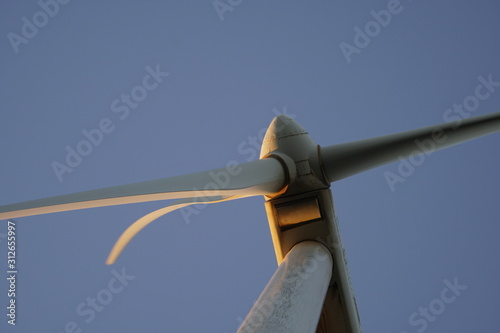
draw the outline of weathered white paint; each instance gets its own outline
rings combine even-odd
[[[324,245],[314,241],[305,241],[296,245],[290,250],[265,288],[240,327],[237,333],[315,333],[326,292],[331,278],[333,261],[330,253]]]

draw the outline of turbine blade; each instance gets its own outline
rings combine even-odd
[[[285,187],[285,170],[279,161],[273,158],[268,158],[234,166],[198,173],[137,183],[106,188],[64,195],[0,206],[0,220],[5,219],[35,215],[73,210],[124,204],[193,197],[202,198],[214,196],[244,196],[267,195],[279,192]]]
[[[121,235],[114,245],[107,258],[106,264],[110,265],[114,263],[134,236],[149,224],[160,217],[175,210],[194,204],[208,204],[237,199],[242,198],[242,196],[230,196],[226,197],[222,196],[213,196],[215,197],[197,198],[187,198],[179,200],[166,207],[159,209],[148,214],[139,219],[127,228]]]
[[[352,142],[328,146],[321,148],[321,156],[323,167],[329,181],[333,182],[370,169],[396,161],[401,158],[406,158],[426,153],[426,154],[495,132],[500,131],[500,111],[486,115],[478,116],[459,121],[432,126],[409,131]]]

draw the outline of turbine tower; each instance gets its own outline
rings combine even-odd
[[[271,122],[264,139],[259,160],[205,172],[70,194],[0,206],[0,219],[4,219],[96,207],[172,199],[180,199],[139,219],[123,232],[109,254],[106,264],[113,264],[130,241],[142,228],[166,213],[193,204],[207,204],[252,196],[263,195],[276,256],[279,267],[237,332],[286,332],[357,333],[362,331],[336,218],[330,188],[331,183],[370,169],[405,158],[426,154],[495,132],[500,131],[500,111],[491,114],[384,136],[347,143],[320,147],[297,122],[281,114]]]

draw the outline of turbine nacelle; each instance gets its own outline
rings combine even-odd
[[[260,159],[278,159],[284,167],[288,186],[279,193],[265,196],[266,200],[265,205],[277,260],[279,264],[291,248],[299,242],[310,239],[318,240],[331,249],[334,244],[328,244],[331,239],[338,238],[332,235],[332,217],[328,212],[332,210],[331,195],[329,189],[330,185],[322,168],[319,152],[320,148],[312,139],[307,131],[294,120],[284,115],[279,115],[272,120],[268,128],[262,143]]]

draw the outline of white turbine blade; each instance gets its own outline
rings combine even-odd
[[[166,207],[159,209],[148,214],[138,220],[128,227],[121,235],[114,245],[106,260],[106,264],[110,265],[114,263],[133,237],[149,224],[160,217],[175,210],[194,204],[208,204],[241,198],[241,196],[237,197],[233,196],[226,197],[220,196],[215,197],[199,198],[188,198],[179,200]]]
[[[0,220],[5,219],[65,211],[106,206],[171,199],[192,197],[231,196],[243,196],[266,195],[276,193],[285,188],[285,173],[283,167],[279,161],[273,158],[268,158],[225,168],[192,174],[143,182],[94,190],[64,195],[0,206]]]
[[[437,125],[359,141],[328,146],[321,148],[321,158],[325,172],[329,181],[333,182],[367,170],[396,161],[401,158],[406,158],[426,153],[426,154],[492,133],[500,131],[500,111],[486,115],[479,116],[456,122]]]
[[[330,251],[322,244],[315,241],[304,241],[298,243],[289,251],[246,317],[236,333],[252,332],[257,333],[303,333],[326,332],[318,324],[334,267],[334,263]],[[342,329],[327,332],[348,332]],[[333,318],[332,320],[343,320],[343,318]],[[338,327],[343,327],[341,322]]]

